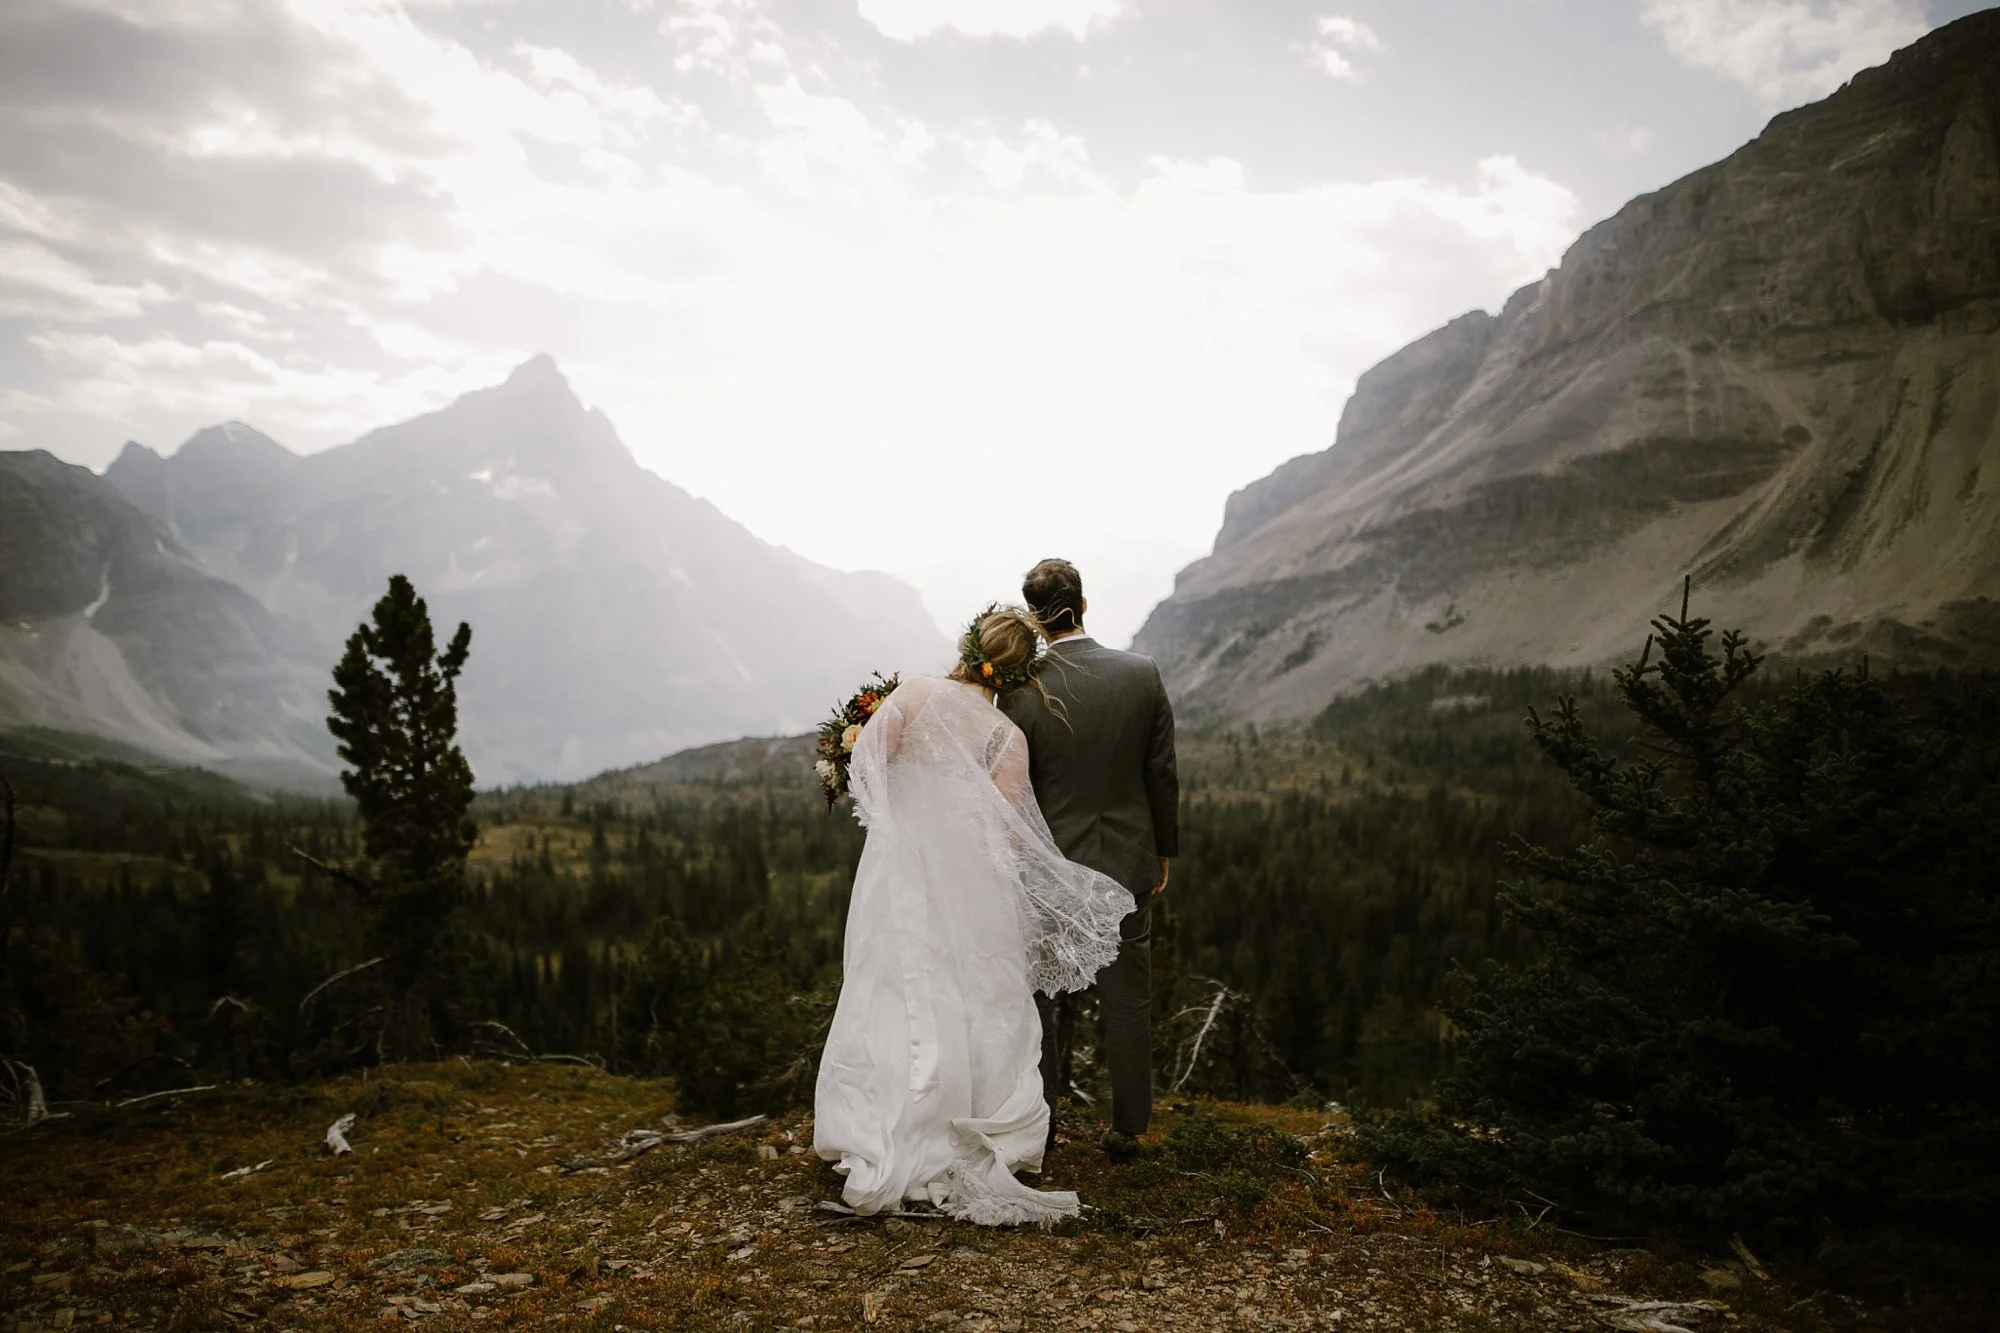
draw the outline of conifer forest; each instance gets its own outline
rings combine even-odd
[[[1164,1094],[1349,1107],[1376,1157],[1465,1200],[1533,1185],[1610,1226],[1638,1211],[1697,1228],[1766,1221],[1807,1226],[1867,1207],[1965,1224],[1993,1215],[1995,989],[2000,694],[1991,678],[1795,671],[1765,663],[1685,610],[1660,619],[1633,664],[1613,674],[1431,670],[1333,702],[1305,730],[1184,735],[1183,853],[1155,927],[1156,1072]],[[465,843],[432,840],[420,867],[362,813],[383,794],[274,795],[54,733],[11,732],[0,760],[10,798],[4,961],[10,1078],[34,1077],[51,1106],[221,1080],[304,1081],[396,1059],[465,1055],[585,1064],[669,1081],[679,1104],[719,1119],[806,1102],[839,984],[845,902],[864,839],[848,811],[822,805],[802,742],[766,744],[724,778],[646,767],[569,785],[462,792]],[[427,623],[395,629],[379,607],[376,638],[351,648],[339,676],[352,715],[369,688],[364,648],[389,663],[376,684],[430,673],[432,708],[446,708],[463,641],[438,654]],[[1103,1094],[1086,1011],[1069,1062],[1079,1106]]]

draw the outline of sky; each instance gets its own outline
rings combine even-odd
[[[1045,554],[1078,561],[1101,638],[1125,642],[1183,565],[1209,550],[1228,495],[1290,457],[1327,447],[1358,374],[1409,341],[1542,275],[1585,226],[1753,138],[1774,112],[1815,99],[1935,26],[1985,6],[1953,0],[286,0],[8,0],[0,9],[0,450],[37,448],[100,469],[132,438],[168,453],[201,425],[240,419],[307,453],[440,406],[547,351],[648,468],[717,504],[762,537],[834,567],[886,569],[916,582],[941,625],[954,626]]]

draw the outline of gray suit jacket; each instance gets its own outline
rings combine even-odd
[[[1027,736],[1032,789],[1063,855],[1113,878],[1143,899],[1158,879],[1157,858],[1178,855],[1178,785],[1172,709],[1154,661],[1083,639],[1058,642],[1040,680],[1065,711],[1063,718],[1051,713],[1038,691],[1030,686],[1001,696],[1001,707]]]

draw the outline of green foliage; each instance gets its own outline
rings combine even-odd
[[[1231,1125],[1209,1116],[1195,1116],[1180,1120],[1169,1129],[1161,1149],[1163,1160],[1177,1169],[1191,1171],[1254,1170],[1268,1173],[1278,1169],[1302,1167],[1306,1158],[1305,1145],[1294,1136],[1264,1125]]]
[[[1533,739],[1591,807],[1598,837],[1563,851],[1523,842],[1512,859],[1533,878],[1503,897],[1505,912],[1540,944],[1537,961],[1495,969],[1454,1007],[1456,1061],[1438,1084],[1439,1118],[1396,1117],[1367,1131],[1370,1150],[1430,1178],[1488,1197],[1523,1188],[1613,1225],[1772,1226],[1810,1230],[1866,1219],[1929,1230],[1989,1224],[2000,1201],[2000,1123],[1995,1117],[2000,990],[2000,693],[1991,682],[1938,686],[1918,713],[1864,669],[1802,678],[1774,702],[1744,708],[1735,698],[1760,664],[1731,633],[1714,649],[1708,623],[1664,616],[1639,663],[1615,674],[1616,692],[1640,728],[1641,758],[1608,758],[1568,697],[1550,718],[1530,717]]]
[[[634,1071],[672,1077],[685,1105],[728,1119],[756,1110],[775,1110],[810,1090],[825,1029],[821,1011],[830,1007],[794,994],[791,979],[760,916],[749,923],[743,947],[704,949],[690,941],[682,924],[671,916],[656,919],[635,966],[626,974],[625,1007],[628,1015],[624,1065]]]
[[[425,882],[461,869],[477,830],[468,816],[474,776],[456,742],[456,680],[469,655],[471,628],[462,622],[444,653],[437,653],[427,606],[404,575],[394,575],[368,622],[357,627],[333,673],[328,730],[339,740],[338,754],[350,766],[340,778],[363,820],[366,854],[405,880]]]
[[[1422,1091],[1441,1064],[1443,1025],[1436,1011],[1455,961],[1470,967],[1520,955],[1521,937],[1503,921],[1495,900],[1502,845],[1511,834],[1538,827],[1531,811],[1439,785],[1414,792],[1374,789],[1347,796],[1292,792],[1271,800],[1189,801],[1182,820],[1184,854],[1170,889],[1178,915],[1183,982],[1175,1016],[1162,1026],[1162,1067],[1179,1073],[1215,993],[1208,977],[1254,1004],[1224,1003],[1185,1090],[1234,1099],[1285,1100],[1305,1084],[1343,1100],[1395,1105]]]
[[[1126,1172],[1129,1186],[1143,1190],[1176,1185],[1184,1195],[1179,1206],[1192,1210],[1239,1215],[1248,1213],[1266,1200],[1273,1182],[1285,1172],[1295,1172],[1304,1166],[1308,1154],[1304,1143],[1294,1136],[1264,1125],[1234,1125],[1206,1114],[1176,1119],[1159,1148]]]

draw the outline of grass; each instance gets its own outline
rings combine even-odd
[[[417,1321],[443,1328],[513,1328],[555,1322],[574,1329],[950,1328],[971,1330],[1264,1328],[1525,1330],[1603,1328],[1633,1300],[1710,1301],[1679,1316],[1731,1331],[1918,1327],[1777,1278],[1761,1282],[1731,1258],[1601,1244],[1515,1220],[1438,1216],[1348,1155],[1345,1123],[1318,1111],[1202,1103],[1163,1106],[1139,1163],[1113,1167],[1095,1147],[1096,1122],[1065,1107],[1047,1183],[1079,1191],[1091,1211],[1051,1232],[985,1230],[936,1218],[846,1219],[816,1206],[838,1196],[839,1177],[810,1152],[810,1120],[798,1112],[739,1135],[655,1151],[621,1166],[566,1169],[563,1160],[598,1154],[626,1129],[656,1125],[673,1109],[668,1085],[562,1066],[460,1061],[383,1069],[306,1088],[236,1087],[108,1111],[82,1109],[0,1141],[0,1302],[12,1328],[347,1329]],[[352,1155],[333,1157],[323,1141],[328,1124],[353,1111]]]

